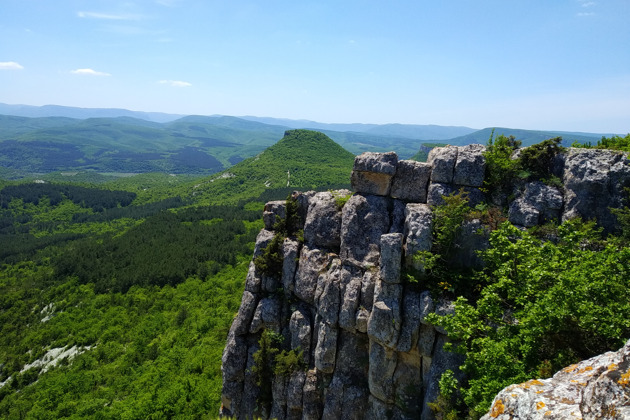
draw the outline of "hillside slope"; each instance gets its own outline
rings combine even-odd
[[[346,150],[322,133],[308,130],[288,130],[281,140],[258,155],[239,163],[218,175],[193,186],[190,193],[198,201],[216,203],[233,203],[247,197],[257,197],[267,189],[286,188],[307,189],[330,185],[349,184],[349,173],[354,161],[354,155]]]

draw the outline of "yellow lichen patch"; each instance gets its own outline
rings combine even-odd
[[[569,373],[570,372],[577,368],[578,366],[577,364],[573,364],[563,369],[563,372]]]
[[[592,366],[588,366],[582,369],[578,370],[577,374],[581,374],[584,373],[588,371],[592,371],[593,369],[593,367]]]
[[[543,402],[541,401],[536,404],[536,409],[539,410],[545,407],[547,405]]]
[[[630,385],[630,368],[627,372],[622,375],[618,381],[619,384],[625,387],[629,385]]]
[[[617,369],[617,366],[619,366],[615,363],[613,363],[609,365],[607,369],[610,371],[613,370]]]
[[[575,401],[571,399],[564,397],[559,401],[565,404],[575,404]]]
[[[517,394],[514,394],[514,393],[510,395],[514,398],[518,397],[517,396]]]
[[[524,389],[528,389],[532,386],[540,386],[544,385],[542,381],[535,379],[533,379],[519,385],[520,387]]]
[[[502,400],[498,399],[493,405],[491,409],[490,415],[493,419],[504,413],[505,409],[505,405],[503,404]]]
[[[540,394],[544,392],[545,391],[539,390],[535,392],[538,394]]]
[[[544,415],[545,416],[551,416],[552,412],[553,411],[549,410],[545,412]]]

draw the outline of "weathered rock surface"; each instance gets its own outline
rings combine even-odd
[[[434,419],[434,415],[426,405],[438,396],[438,379],[449,368],[461,379],[461,356],[443,350],[448,339],[444,330],[427,323],[429,313],[448,314],[454,311],[453,301],[432,299],[430,292],[409,284],[400,276],[404,269],[423,271],[422,261],[412,257],[419,251],[432,251],[434,206],[443,202],[442,196],[464,189],[472,206],[485,201],[482,187],[484,170],[483,145],[433,148],[427,164],[401,160],[394,154],[367,153],[357,157],[351,180],[356,192],[340,209],[334,198],[350,192],[293,193],[304,232],[304,243],[289,237],[282,244],[283,265],[277,274],[263,276],[252,261],[247,275],[241,305],[228,334],[222,360],[223,385],[221,414],[243,419],[259,416],[283,419]],[[514,188],[515,198],[509,205],[509,218],[515,225],[528,226],[578,216],[595,219],[607,229],[614,229],[614,219],[607,207],[620,207],[624,186],[630,186],[630,170],[627,155],[607,151],[571,150],[554,161],[554,173],[563,177],[564,189],[537,182],[523,183]],[[509,388],[498,397],[488,418],[564,418],[573,411],[583,418],[628,418],[630,342],[622,351],[585,362],[561,372],[552,379]],[[253,373],[253,355],[259,348],[259,338],[265,329],[281,335],[280,349],[302,352],[302,365],[285,376],[266,377],[273,396],[270,413],[262,412],[257,401],[260,391]],[[455,251],[449,263],[460,268],[480,266],[476,251],[488,246],[488,233],[478,220],[467,220],[455,242]],[[286,215],[286,201],[268,202],[263,215],[265,226],[257,238],[253,257],[260,256],[273,238],[276,221]]]
[[[354,167],[351,176],[351,184],[355,191],[359,193],[371,194],[383,196],[388,195],[390,191],[392,179],[396,171],[398,159],[397,155],[393,152],[385,153],[379,153],[365,152],[355,158]]]
[[[490,411],[481,420],[502,419],[549,419],[553,420],[576,419],[630,419],[630,340],[625,346],[616,352],[609,352],[567,367],[555,374],[552,378],[540,380],[534,379],[527,382],[507,387],[496,396]]]

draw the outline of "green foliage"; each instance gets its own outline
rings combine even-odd
[[[242,199],[259,196],[268,189],[285,188],[307,190],[330,185],[346,184],[354,162],[354,156],[322,133],[306,130],[289,130],[281,140],[255,157],[242,161],[221,174],[202,182],[197,182],[191,192],[195,194],[195,199],[216,203],[235,203]]]
[[[282,271],[283,261],[283,257],[282,248],[284,240],[284,236],[280,233],[276,233],[270,243],[264,248],[263,253],[254,259],[254,263],[257,270],[268,276],[276,276]]]
[[[492,133],[488,141],[485,154],[486,162],[486,172],[484,182],[484,188],[493,193],[502,193],[507,192],[518,171],[518,162],[512,158],[513,152],[520,147],[522,141],[516,140],[514,136],[507,137],[500,135],[495,139],[493,139],[494,131]]]
[[[341,211],[347,202],[352,196],[353,195],[352,193],[348,194],[344,194],[338,191],[329,190],[333,196],[334,198],[336,209],[339,211]]]
[[[561,145],[562,137],[556,137],[528,147],[522,150],[519,157],[519,164],[521,169],[529,174],[529,179],[540,180],[551,177],[554,157],[565,150]]]
[[[579,142],[574,142],[571,147],[584,148],[594,148],[603,149],[618,150],[623,151],[630,152],[630,134],[628,134],[624,137],[618,136],[613,136],[609,138],[604,136],[594,145],[590,142],[581,143]]]
[[[452,370],[448,369],[442,374],[438,383],[440,392],[436,400],[428,403],[428,407],[433,411],[437,420],[456,420],[460,418],[458,409],[457,408],[461,403],[458,393],[459,387],[459,383]]]
[[[278,348],[282,341],[282,336],[269,330],[264,329],[258,342],[259,348],[253,355],[254,364],[252,367],[252,372],[255,376],[256,382],[260,389],[257,401],[259,407],[269,414],[273,398],[272,393],[272,382],[274,371],[275,358],[279,350]]]
[[[294,372],[298,370],[303,370],[307,367],[303,358],[303,351],[299,349],[291,349],[290,351],[284,350],[280,351],[280,353],[276,355],[275,359],[274,374],[278,376],[288,377]]]
[[[630,267],[622,262],[630,259],[630,248],[618,246],[602,239],[593,224],[573,220],[558,227],[558,239],[556,243],[549,241],[543,242],[507,223],[491,234],[491,248],[483,253],[486,265],[478,280],[486,285],[475,303],[462,298],[457,299],[455,315],[442,317],[431,316],[430,321],[444,326],[452,339],[461,343],[458,350],[465,354],[466,360],[462,368],[469,376],[468,385],[462,391],[466,405],[478,413],[487,411],[496,393],[506,385],[525,381],[546,372],[554,372],[569,364],[619,347],[630,334]]]

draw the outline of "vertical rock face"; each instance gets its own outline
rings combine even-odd
[[[258,416],[282,419],[434,419],[426,403],[433,401],[439,391],[437,382],[444,371],[451,368],[458,376],[461,357],[442,349],[448,339],[444,331],[425,322],[428,313],[446,314],[454,310],[452,302],[432,299],[430,293],[412,288],[400,277],[405,267],[422,271],[421,261],[412,257],[419,251],[431,251],[433,206],[440,203],[443,195],[464,189],[473,205],[484,200],[482,185],[485,168],[484,147],[479,145],[433,149],[426,164],[398,159],[395,153],[366,153],[357,157],[351,179],[355,194],[341,207],[335,199],[350,192],[293,193],[304,228],[304,243],[289,237],[282,244],[283,265],[275,275],[259,273],[253,261],[247,276],[241,306],[228,335],[222,361],[223,386],[221,414],[242,419]],[[557,174],[563,174],[564,188],[551,187],[538,182],[525,185],[510,206],[509,218],[514,224],[526,226],[573,217],[596,218],[606,229],[612,229],[615,222],[607,207],[619,207],[624,186],[630,185],[630,167],[626,156],[609,151],[571,150],[558,162]],[[266,413],[257,402],[260,391],[251,369],[261,335],[266,329],[281,337],[283,349],[302,353],[302,366],[266,380],[273,398]],[[465,225],[458,241],[460,252],[453,257],[453,266],[475,266],[479,264],[475,251],[487,247],[487,234],[478,221],[472,220]],[[285,202],[267,203],[264,213],[265,227],[258,236],[253,257],[259,256],[274,237],[274,225],[287,211]],[[624,377],[598,368],[598,383],[583,392],[580,401],[590,401],[608,390],[612,379]],[[627,370],[629,362],[624,359],[618,364]],[[501,404],[512,407],[506,398]]]

